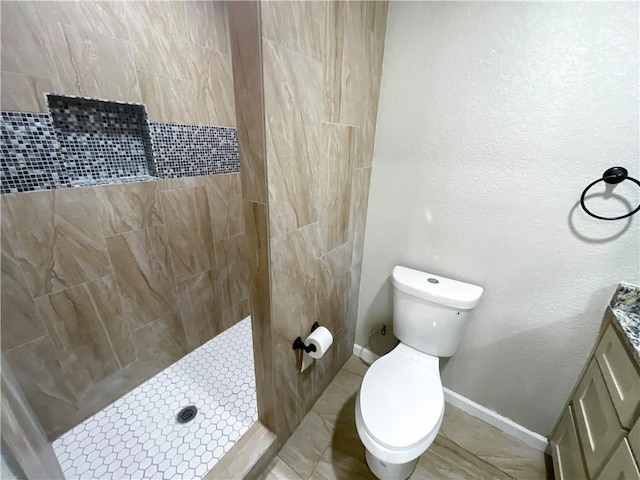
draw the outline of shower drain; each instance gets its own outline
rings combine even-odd
[[[189,422],[194,419],[197,413],[197,407],[193,406],[188,406],[184,408],[177,414],[176,419],[178,423],[183,424]]]

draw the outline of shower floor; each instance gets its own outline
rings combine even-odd
[[[62,436],[52,444],[66,479],[81,478],[85,479],[160,478],[167,479],[202,478],[233,445],[236,440],[257,420],[257,408],[251,326],[251,319],[248,317],[184,357]],[[198,412],[194,419],[182,425],[176,421],[176,415],[184,406],[196,405]]]

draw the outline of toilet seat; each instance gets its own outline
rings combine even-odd
[[[365,374],[358,396],[356,411],[356,421],[358,430],[365,446],[378,457],[392,463],[403,463],[407,456],[417,457],[427,449],[437,434],[444,412],[444,396],[438,367],[439,359],[400,343],[393,351],[377,360]]]

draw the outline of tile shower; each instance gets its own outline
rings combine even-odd
[[[178,477],[203,475],[257,418],[246,250],[226,13],[221,2],[2,2],[2,171],[2,352],[38,420],[53,445],[67,477],[121,475]],[[186,401],[200,410],[191,423],[177,426],[176,414]],[[136,452],[135,461],[116,459],[128,441]],[[106,426],[104,419],[127,426],[120,437]],[[142,452],[160,450],[164,458],[143,456]],[[158,425],[152,436],[144,431],[149,425]],[[183,450],[198,452],[199,463]],[[96,465],[96,459],[109,460],[109,465]]]

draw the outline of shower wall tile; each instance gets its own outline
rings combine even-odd
[[[247,243],[247,265],[249,273],[253,340],[259,417],[262,423],[274,432],[276,428],[275,411],[275,393],[273,387],[273,357],[271,320],[270,316],[271,310],[270,270],[269,257],[268,213],[266,205],[244,200],[243,205]]]
[[[350,230],[350,239],[353,243],[353,248],[352,265],[356,265],[362,262],[364,243],[364,234],[366,219],[366,209],[368,204],[368,200],[371,172],[371,168],[356,168],[353,172],[353,179],[351,200],[350,223],[349,232]]]
[[[325,22],[325,2],[316,1],[312,2],[283,2],[279,4],[271,2],[261,3],[262,25],[262,32],[263,38],[271,40],[289,49],[320,62],[323,61]]]
[[[274,356],[279,359],[291,351],[291,343],[297,336],[307,334],[316,320],[317,260],[320,255],[320,242],[317,222],[288,233],[271,239],[270,245],[271,263],[271,277],[272,303],[271,314],[273,333],[273,346]]]
[[[51,79],[41,79],[36,77],[17,74],[2,71],[1,76],[2,91],[0,93],[0,110],[7,111],[17,111],[22,110],[30,112],[38,112],[47,113],[47,108],[43,91],[49,92],[57,89],[54,85]]]
[[[1,9],[1,65],[2,71],[31,76],[42,79],[53,79],[56,75],[56,71],[50,55],[48,34],[43,19],[38,10],[38,5],[32,2],[6,1],[2,2]]]
[[[106,241],[116,280],[122,300],[124,309],[128,314],[132,330],[155,320],[167,313],[176,309],[176,290],[175,278],[170,256],[170,251],[164,226],[158,226],[108,237]]]
[[[322,123],[323,132],[322,143],[324,147],[324,152],[321,163],[320,198],[320,224],[324,254],[345,243],[349,236],[349,219],[353,170],[353,166],[355,131],[353,127],[328,123]]]
[[[7,235],[22,268],[28,285],[33,296],[38,297],[81,284],[111,274],[111,269],[105,244],[97,218],[97,209],[95,191],[87,189],[63,189],[52,191],[30,192],[26,194],[7,194],[2,197],[2,228],[6,229]]]
[[[242,192],[240,174],[232,174],[216,175],[205,177],[205,184],[206,188],[214,240],[216,241],[239,234],[244,232],[244,225],[242,199]]]
[[[44,113],[43,92],[51,92],[67,95],[79,95],[111,100],[147,103],[152,121],[235,126],[227,14],[224,2],[177,1],[163,2],[67,2],[3,1],[2,6],[2,109]]]
[[[221,332],[225,329],[222,314],[220,295],[218,283],[218,275],[216,269],[212,269],[177,283],[178,303],[188,348],[192,350]]]
[[[260,6],[256,0],[246,2],[228,2],[230,35],[233,40],[231,44],[234,85],[238,131],[239,149],[242,160],[241,180],[244,200],[266,204],[267,198],[265,125],[264,120],[264,104],[260,28]]]
[[[195,188],[174,189],[160,192],[160,197],[168,238],[169,249],[176,279],[180,281],[210,269],[215,263],[214,245],[207,196],[205,187],[200,186]]]
[[[158,191],[158,182],[153,181],[125,184],[119,184],[99,186],[95,188],[98,210],[98,218],[104,235],[107,236],[142,229],[163,224],[163,220]]]
[[[263,40],[264,66],[264,85],[265,95],[267,155],[269,162],[268,174],[269,188],[270,227],[270,235],[274,237],[318,221],[318,210],[319,167],[321,131],[320,119],[322,115],[322,64],[290,50],[268,40]]]
[[[87,25],[80,27],[59,23],[46,23],[47,34],[50,42],[48,47],[64,94],[139,103],[141,99],[140,90],[137,82],[135,65],[129,41],[96,33]]]
[[[152,358],[156,361],[161,363],[164,368],[184,356],[188,351],[187,344],[180,316],[177,312],[170,312],[165,315],[152,322],[147,324],[132,332],[133,340],[139,359],[143,360],[147,358]]]
[[[64,363],[71,366],[70,372],[83,372],[83,377],[88,376],[93,383],[100,381],[125,365],[132,362],[135,358],[127,321],[123,314],[113,277],[109,276],[101,279],[37,299],[36,303],[40,311],[57,352],[58,358],[64,358]]]
[[[333,332],[337,332],[343,328],[347,317],[347,308],[349,273],[351,262],[352,249],[350,243],[346,242],[339,247],[319,258],[317,268],[318,275],[316,300],[317,318],[322,320],[323,324]]]
[[[1,255],[0,268],[1,266],[0,315],[2,319],[1,346],[3,352],[19,346],[46,335],[46,330],[43,325],[26,283],[20,266],[13,252],[4,227],[1,232],[2,239],[0,243]]]
[[[247,240],[245,234],[240,234],[235,236],[224,239],[216,243],[215,247],[216,263],[216,267],[219,275],[222,301],[222,305],[225,310],[238,304],[249,297],[248,280],[248,272],[246,259],[247,253]]]
[[[226,2],[221,2],[185,1],[185,5],[187,28],[190,43],[194,45],[198,45],[209,48],[221,53],[230,54],[229,28],[227,23]]]
[[[196,116],[196,118],[191,117],[191,123],[210,125],[235,126],[235,109],[231,58],[229,54],[224,54],[212,49],[198,46],[190,46],[189,51],[189,72],[195,92],[195,111],[191,114]]]

